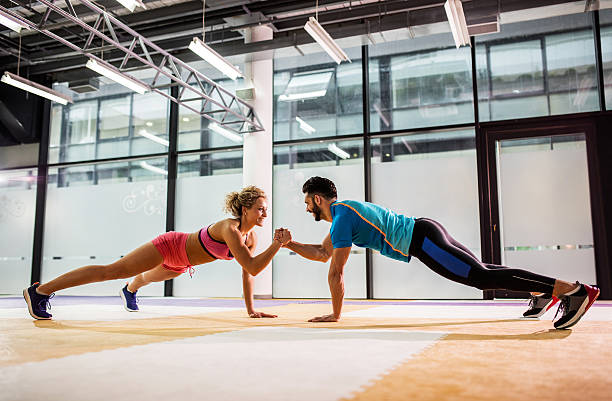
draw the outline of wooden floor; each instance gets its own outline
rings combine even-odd
[[[328,301],[296,300],[257,301],[257,309],[279,314],[277,319],[251,319],[246,316],[240,299],[143,298],[140,302],[141,312],[130,313],[122,309],[118,297],[64,297],[53,298],[53,321],[34,321],[28,315],[23,299],[12,297],[0,298],[0,400],[58,400],[65,401],[112,400],[372,400],[609,400],[612,387],[612,302],[598,301],[572,330],[553,330],[554,309],[539,320],[518,319],[526,307],[525,301],[346,301],[344,318],[339,322],[316,324],[305,322],[309,317],[329,313],[331,307]]]

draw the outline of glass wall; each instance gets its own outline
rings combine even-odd
[[[108,164],[93,164],[82,166],[50,169],[47,193],[42,270],[41,282],[48,281],[72,269],[86,265],[110,264],[165,231],[166,218],[167,158],[152,159]],[[71,288],[62,291],[62,295],[117,295],[126,280],[116,280]],[[143,295],[163,295],[163,283],[152,283],[138,292]],[[98,180],[100,176],[108,177],[103,181]]]
[[[242,150],[183,156],[179,157],[179,168],[176,191],[176,199],[175,226],[177,231],[188,232],[195,232],[222,219],[232,217],[223,212],[224,201],[226,194],[233,191],[239,191],[242,187]],[[187,274],[183,274],[174,280],[173,292],[174,296],[195,296],[238,297],[242,296],[242,267],[234,260],[230,261],[218,260],[207,264],[196,267],[195,273],[192,278]]]
[[[606,104],[606,109],[612,109],[612,10],[610,9],[600,11],[600,25],[601,39],[602,55],[604,79],[605,96]]]
[[[274,147],[274,203],[273,216],[274,226],[288,228],[296,241],[303,243],[321,243],[329,232],[330,224],[324,221],[315,222],[311,215],[307,213],[303,194],[301,190],[303,183],[311,176],[321,176],[331,179],[336,184],[339,199],[364,200],[363,140],[351,140],[349,141],[322,141],[317,143]],[[279,298],[329,298],[329,293],[327,277],[329,263],[312,262],[283,247],[273,260],[273,296]],[[345,291],[348,298],[366,298],[365,263],[365,249],[355,247],[351,252],[345,272]]]
[[[309,54],[308,56],[289,57],[274,60],[274,141],[280,141],[307,138],[356,134],[363,133],[362,78],[361,47],[345,49],[352,62],[336,65],[326,53]]]
[[[32,261],[32,250],[34,234],[34,222],[36,207],[36,191],[37,169],[28,169],[25,170],[0,171],[0,294],[16,294],[29,285],[30,281]]]
[[[168,129],[169,101],[164,97],[155,93],[139,94],[121,93],[97,98],[81,96],[76,98],[75,103],[64,106],[54,105],[52,110],[49,155],[49,163],[59,163],[131,156],[168,152]]]
[[[369,46],[370,110],[370,124],[372,132],[397,130],[433,126],[474,122],[470,47],[456,49],[450,31],[449,32],[406,40],[390,42]]]
[[[594,48],[594,39],[590,13],[582,13],[532,21],[504,24],[500,33],[476,37],[477,67],[480,121],[485,121],[564,114],[598,110],[597,78]]]
[[[430,132],[372,139],[372,201],[407,216],[432,218],[443,224],[452,236],[471,250],[475,255],[480,255],[479,212],[475,134],[473,129],[456,131]],[[479,290],[452,282],[435,273],[415,258],[408,264],[390,259],[374,251],[373,258],[373,298],[399,298],[442,299],[480,298],[483,293]]]

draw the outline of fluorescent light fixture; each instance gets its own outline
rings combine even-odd
[[[90,58],[86,65],[86,67],[128,88],[140,94],[146,93],[149,89],[149,87],[142,83],[123,74],[113,67],[104,63],[104,64]]]
[[[343,159],[347,159],[350,158],[350,154],[345,151],[337,146],[337,145],[332,143],[328,145],[328,150],[330,151],[339,157]]]
[[[169,141],[159,137],[146,131],[145,129],[140,129],[138,132],[139,135],[144,137],[150,140],[158,143],[164,146],[168,147],[169,145]]]
[[[300,118],[301,117],[296,116],[296,120],[298,123],[300,128],[308,134],[312,134],[316,131],[315,128],[310,125]]]
[[[338,65],[343,61],[351,61],[344,51],[336,43],[315,18],[311,17],[306,23],[304,28]]]
[[[327,89],[321,90],[308,92],[289,94],[284,94],[279,96],[279,101],[285,101],[302,100],[316,98],[320,97],[325,96]]]
[[[146,9],[146,7],[142,1],[138,0],[116,0],[131,12],[133,12],[136,7],[139,6]]]
[[[26,79],[14,74],[5,71],[0,81],[13,86],[64,105],[68,103],[72,103],[72,98],[39,84]]]
[[[151,165],[148,163],[144,161],[140,162],[140,164],[141,167],[155,173],[158,173],[163,175],[167,175],[168,173],[167,171],[161,168]]]
[[[214,122],[210,124],[209,124],[208,128],[232,141],[238,143],[240,143],[244,140],[241,136],[234,133],[222,127],[218,124]]]
[[[5,26],[18,33],[23,29],[29,29],[28,25],[16,18],[11,15],[0,10],[0,24]]]
[[[194,37],[188,48],[198,55],[207,62],[224,74],[233,80],[235,80],[239,77],[244,77],[241,71],[227,60],[197,37]]]
[[[444,6],[453,37],[457,48],[461,46],[470,44],[470,40],[468,32],[467,25],[463,9],[461,0],[447,0]]]

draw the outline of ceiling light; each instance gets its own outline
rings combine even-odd
[[[182,120],[184,122],[188,122],[191,120],[187,117],[183,117]]]
[[[149,89],[149,87],[142,83],[123,74],[113,67],[105,63],[101,63],[95,60],[90,58],[86,65],[86,67],[128,88],[138,93],[142,94],[146,93]]]
[[[144,137],[150,140],[158,143],[164,146],[168,147],[169,145],[169,141],[159,137],[153,134],[148,132],[144,129],[142,129],[138,131],[139,135]]]
[[[131,12],[133,12],[136,7],[139,6],[146,9],[146,7],[142,1],[138,0],[116,0]]]
[[[338,65],[343,61],[351,61],[341,47],[336,44],[336,43],[315,18],[311,17],[306,23],[304,28]]]
[[[72,103],[72,98],[37,83],[31,81],[9,72],[4,72],[0,81],[13,86],[37,95],[48,99],[64,105],[68,103]]]
[[[308,134],[312,134],[316,131],[315,128],[310,125],[303,120],[299,117],[296,116],[296,120],[298,123],[300,128]]]
[[[470,40],[468,32],[467,25],[463,9],[461,0],[447,0],[444,6],[453,37],[457,48],[461,46],[470,44]]]
[[[168,175],[168,172],[162,168],[156,167],[144,161],[143,161],[139,163],[141,167],[150,171],[164,175]]]
[[[233,80],[235,80],[239,77],[244,77],[241,71],[227,60],[197,37],[194,37],[188,48],[198,55],[207,62],[224,74]]]
[[[222,127],[218,124],[214,122],[208,125],[209,129],[221,135],[234,142],[241,143],[243,140],[241,136],[234,133]]]
[[[28,25],[20,20],[5,12],[0,10],[0,24],[5,26],[18,33],[23,29],[29,29]]]
[[[346,159],[350,158],[350,154],[345,151],[337,146],[337,145],[332,143],[328,145],[328,150],[335,154],[337,156],[343,159]]]
[[[286,95],[284,94],[279,96],[279,101],[287,101],[300,100],[316,98],[320,97],[325,96],[327,90],[325,89],[326,90],[322,90],[307,92],[290,94]]]

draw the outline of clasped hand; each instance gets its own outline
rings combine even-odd
[[[274,237],[273,239],[279,241],[283,247],[284,246],[287,245],[292,239],[291,234],[289,230],[284,228],[279,228],[275,230]]]

